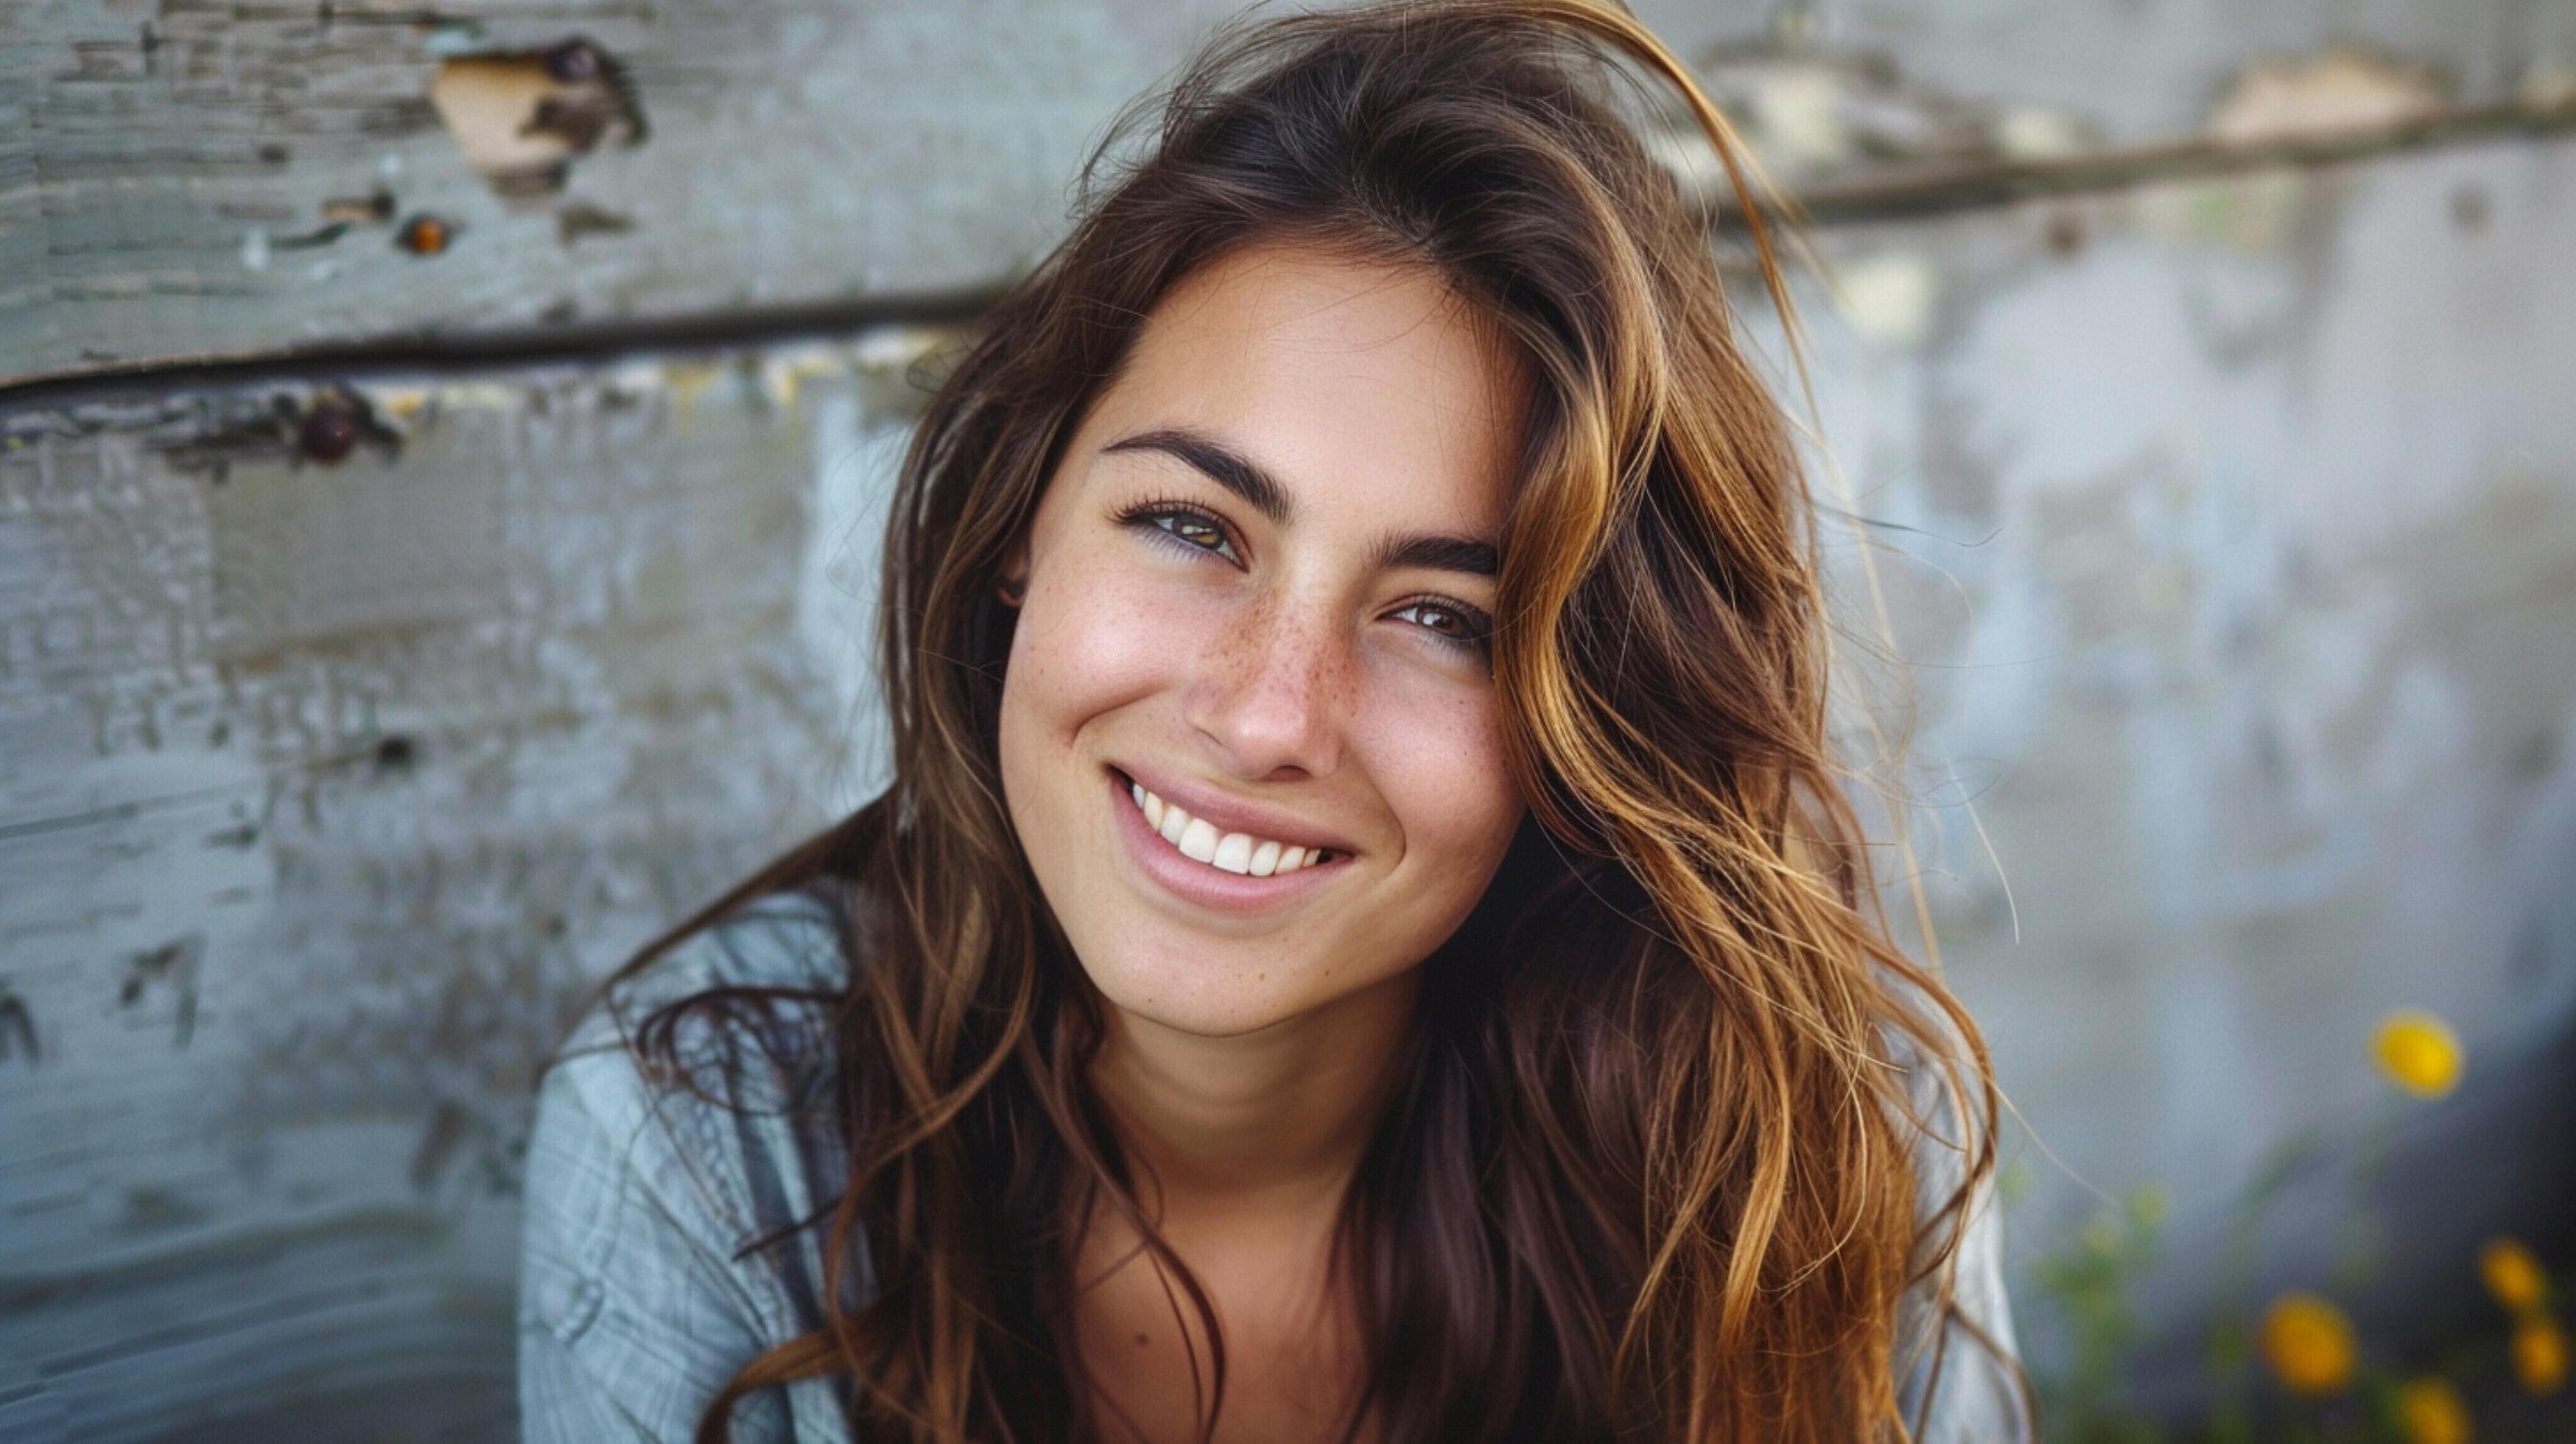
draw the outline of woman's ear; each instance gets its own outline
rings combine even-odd
[[[1025,599],[1029,561],[1026,539],[1014,543],[1006,555],[996,590],[997,595],[1006,607],[1017,609]]]

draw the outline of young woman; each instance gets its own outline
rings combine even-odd
[[[1932,975],[1890,944],[1825,730],[1826,633],[1806,493],[1781,415],[1736,344],[1705,229],[1608,100],[1612,63],[1637,65],[1684,98],[1755,216],[1730,133],[1680,65],[1624,12],[1570,0],[1429,0],[1270,20],[1235,31],[1177,84],[1144,153],[1098,189],[1066,241],[987,317],[939,386],[903,465],[887,546],[881,655],[896,779],[879,800],[777,862],[632,964],[543,1083],[529,1169],[521,1386],[530,1436],[977,1440],[2002,1440],[2025,1436],[1989,1195],[1995,1098],[1976,1030]],[[1751,231],[1774,302],[1787,303],[1759,224]]]

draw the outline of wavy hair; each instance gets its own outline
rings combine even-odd
[[[840,1377],[864,1439],[1038,1441],[1099,1434],[1073,1326],[1072,1248],[1099,1207],[1133,1224],[1211,1340],[1203,1429],[1224,1402],[1225,1352],[1210,1301],[1149,1220],[1085,1071],[1104,1039],[1102,1012],[1023,858],[999,785],[996,728],[1013,623],[995,584],[1081,417],[1120,369],[1155,303],[1196,266],[1253,241],[1295,241],[1432,268],[1519,349],[1536,381],[1502,545],[1493,676],[1528,817],[1477,909],[1429,960],[1405,1069],[1348,1193],[1336,1243],[1357,1297],[1368,1372],[1345,1438],[1835,1440],[1905,1437],[1892,1350],[1899,1299],[1926,1286],[1942,1304],[1970,1193],[1992,1173],[1996,1095],[1978,1030],[1933,974],[1892,943],[1827,728],[1828,621],[1809,496],[1785,416],[1737,343],[1705,219],[1620,113],[1615,83],[1638,72],[1681,99],[1722,168],[1769,299],[1790,317],[1762,186],[1731,129],[1681,64],[1624,9],[1576,0],[1415,0],[1240,22],[1218,35],[1154,107],[1131,108],[1084,172],[1076,224],[949,355],[901,466],[887,535],[878,658],[894,749],[890,788],[645,951],[627,971],[761,894],[802,889],[840,918],[847,987],[829,998],[836,1128],[851,1169],[823,1228],[825,1327],[752,1359],[708,1409],[698,1438],[719,1441],[744,1394],[802,1378]],[[634,1045],[667,1065],[679,1020],[745,1002],[719,989],[656,1011]],[[1960,1149],[1959,1186],[1929,1206],[1918,1200],[1918,1143]],[[1907,1082],[1930,1072],[1947,1106],[1923,1109]]]

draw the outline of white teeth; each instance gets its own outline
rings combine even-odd
[[[1240,874],[1249,872],[1250,860],[1254,846],[1254,838],[1242,833],[1227,833],[1220,838],[1209,861],[1222,870]]]
[[[1196,818],[1131,780],[1130,794],[1150,827],[1187,857],[1232,873],[1263,877],[1287,873],[1322,861],[1326,850],[1287,845],[1240,832],[1220,834],[1210,822]]]

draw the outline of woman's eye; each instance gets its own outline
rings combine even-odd
[[[1236,561],[1235,550],[1223,525],[1212,516],[1191,508],[1145,503],[1125,509],[1115,519],[1129,527],[1150,528],[1169,538],[1170,544]]]
[[[1165,512],[1156,514],[1156,524],[1173,535],[1193,545],[1209,551],[1223,551],[1227,545],[1227,539],[1222,529],[1203,517],[1191,513]]]
[[[1461,646],[1481,648],[1487,640],[1486,629],[1480,616],[1463,608],[1427,600],[1410,603],[1393,613],[1394,617],[1411,621],[1445,640]]]

